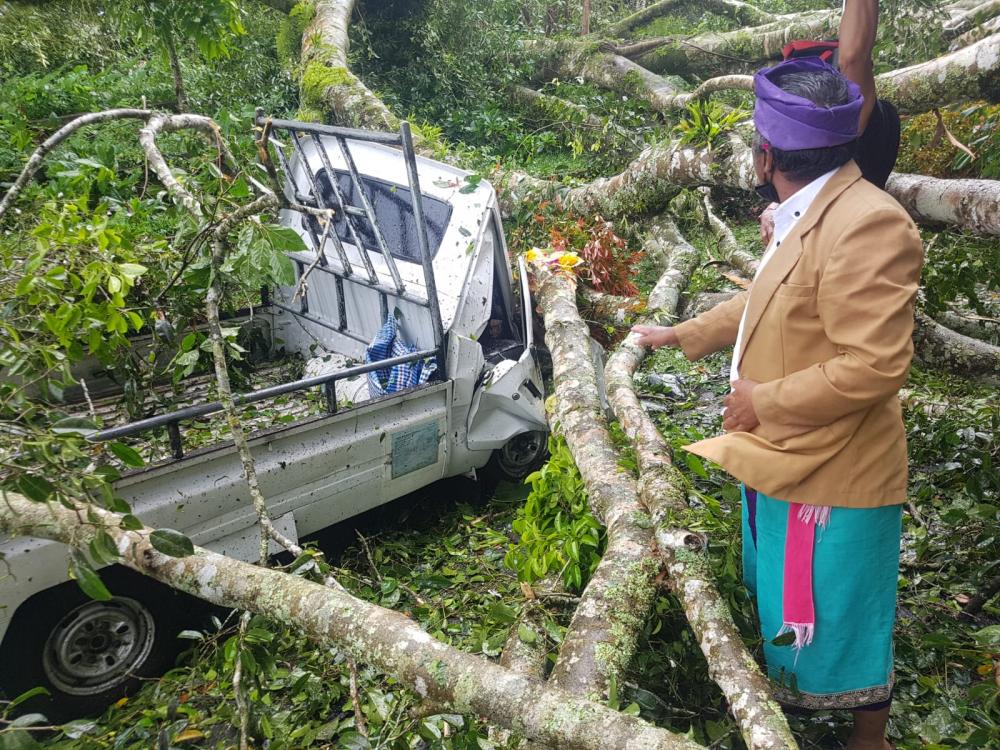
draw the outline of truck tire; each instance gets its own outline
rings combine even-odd
[[[541,467],[548,458],[547,441],[548,433],[541,431],[531,431],[513,437],[501,448],[494,451],[485,467],[480,472],[482,494],[484,499],[489,499],[501,481],[517,484],[521,484],[527,476]]]
[[[0,648],[0,660],[5,666],[0,672],[0,691],[10,699],[38,685],[49,691],[50,696],[38,695],[20,706],[18,710],[43,713],[52,723],[98,714],[111,703],[137,690],[142,678],[158,676],[171,667],[187,642],[175,637],[183,627],[200,627],[210,608],[195,598],[174,592],[167,586],[117,566],[102,571],[102,576],[114,598],[106,602],[91,599],[72,581],[41,591],[18,608]]]

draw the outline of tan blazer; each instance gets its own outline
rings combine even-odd
[[[747,291],[675,328],[685,355],[693,360],[734,344],[743,310],[750,298],[739,368],[740,377],[761,382],[751,396],[760,423],[753,431],[730,433],[685,446],[687,450],[714,461],[739,480],[769,496],[790,502],[853,507],[874,507],[905,502],[907,485],[907,452],[905,432],[897,393],[907,377],[912,355],[913,308],[924,255],[919,233],[907,213],[891,196],[864,180],[852,160],[830,179],[754,281],[752,299]]]

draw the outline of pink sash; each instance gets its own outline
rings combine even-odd
[[[795,636],[794,647],[797,653],[812,642],[815,630],[815,610],[813,594],[813,555],[816,526],[825,527],[829,522],[832,509],[828,506],[817,506],[789,503],[784,560],[783,583],[783,623],[778,636],[791,631]]]

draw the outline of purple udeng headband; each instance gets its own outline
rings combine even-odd
[[[849,93],[847,103],[828,108],[817,105],[809,100],[789,93],[778,87],[775,82],[788,73],[828,71],[840,76],[839,71],[817,57],[791,59],[769,68],[762,69],[753,76],[756,99],[754,111],[754,123],[761,136],[774,147],[784,150],[797,150],[829,147],[844,144],[854,140],[858,135],[860,114],[864,100],[859,87],[846,78]]]

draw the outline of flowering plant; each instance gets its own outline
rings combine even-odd
[[[574,251],[557,250],[547,251],[541,248],[533,247],[525,253],[525,261],[553,266],[557,266],[561,269],[568,271],[583,263],[583,259]]]

